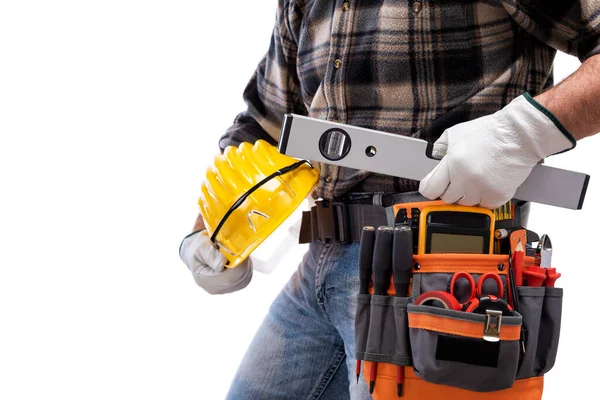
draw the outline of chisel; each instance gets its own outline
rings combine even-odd
[[[393,228],[389,226],[380,226],[376,232],[375,243],[373,253],[373,271],[374,295],[386,295],[389,286],[392,273],[392,258]],[[372,362],[370,374],[370,392],[373,394],[377,372],[377,362]]]

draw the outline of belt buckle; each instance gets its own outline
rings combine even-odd
[[[349,230],[348,209],[346,204],[341,202],[334,202],[326,200],[320,200],[315,203],[316,214],[317,218],[317,231],[318,241],[325,244],[338,243],[346,243],[350,240]]]

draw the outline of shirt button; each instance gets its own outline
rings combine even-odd
[[[325,179],[326,184],[327,183],[331,183],[332,182],[332,178],[331,176],[327,176]]]
[[[347,1],[343,3],[342,7],[343,11],[348,11],[349,9],[349,2]]]
[[[421,11],[422,7],[422,3],[417,1],[413,3],[413,10],[415,13],[419,13]]]
[[[340,59],[336,59],[334,62],[334,65],[336,69],[339,69],[341,67],[342,61]]]

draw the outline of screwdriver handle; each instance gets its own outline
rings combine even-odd
[[[389,285],[392,272],[392,254],[393,232],[393,228],[388,226],[380,226],[376,232],[373,259],[373,269],[374,293],[378,295],[386,295]]]
[[[392,265],[394,284],[396,292],[396,296],[405,297],[408,295],[408,290],[412,269],[413,245],[413,236],[412,229],[406,224],[400,224],[394,228],[393,239],[392,261]]]
[[[373,249],[375,241],[375,228],[371,226],[365,226],[362,231],[359,248],[359,264],[360,294],[369,294],[369,288],[372,276],[373,253]]]

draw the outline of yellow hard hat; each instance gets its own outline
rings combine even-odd
[[[216,156],[212,167],[208,168],[205,180],[202,185],[199,201],[200,211],[212,242],[228,260],[227,267],[234,268],[247,258],[253,250],[293,213],[315,186],[319,176],[318,172],[309,161],[296,159],[279,153],[276,147],[263,140],[258,140],[254,145],[244,142],[239,147],[228,146],[223,153]]]

